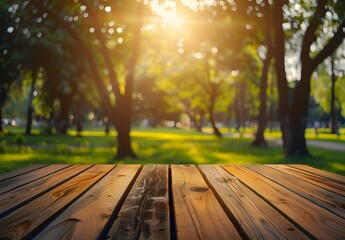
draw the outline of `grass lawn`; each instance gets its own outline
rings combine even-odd
[[[116,139],[115,141],[115,131],[106,137],[101,130],[84,131],[82,136],[76,136],[75,131],[70,131],[68,136],[62,136],[35,134],[31,136],[26,136],[19,134],[19,130],[0,136],[0,173],[35,164],[57,164],[61,163],[80,164],[90,163],[95,164],[107,163],[176,164],[183,164],[187,163],[196,164],[234,164],[297,163],[304,164],[340,174],[345,175],[345,153],[317,148],[310,148],[314,158],[302,158],[284,159],[281,147],[272,147],[265,149],[261,149],[250,147],[251,139],[225,137],[219,140],[211,134],[175,129],[136,129],[132,132],[133,146],[140,159],[135,160],[131,159],[119,161],[114,160]]]

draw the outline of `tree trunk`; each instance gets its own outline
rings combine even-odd
[[[282,135],[284,154],[286,157],[288,154],[288,143],[291,142],[289,133],[290,125],[289,115],[288,100],[288,93],[289,89],[287,83],[286,73],[285,66],[285,34],[282,26],[283,22],[283,14],[282,10],[284,2],[282,1],[274,1],[273,17],[275,20],[273,21],[274,33],[274,46],[275,66],[277,77],[277,84],[279,97],[278,101],[279,107],[279,112],[280,126]]]
[[[0,133],[4,132],[3,131],[2,115],[2,105],[0,102]]]
[[[27,116],[26,129],[25,134],[27,135],[31,135],[32,124],[33,112],[34,111],[32,102],[34,97],[33,95],[36,81],[37,75],[37,70],[33,70],[32,73],[32,80],[31,87],[29,95],[29,100],[28,105]]]
[[[245,121],[245,112],[244,103],[245,87],[244,83],[239,82],[241,83],[235,86],[239,89],[238,90],[236,93],[235,98],[235,104],[234,104],[236,119],[236,131],[240,133],[241,125],[244,129]]]
[[[53,105],[52,103],[52,108],[50,112],[49,113],[48,121],[47,126],[47,130],[45,131],[49,134],[52,134],[53,132],[53,124],[55,112]]]
[[[132,113],[133,99],[132,97],[134,81],[134,76],[135,68],[139,53],[139,48],[141,41],[141,28],[142,24],[141,21],[137,21],[133,34],[133,42],[132,55],[129,62],[128,68],[128,72],[126,77],[125,92],[122,96],[117,103],[115,110],[116,110],[116,118],[114,122],[118,133],[117,138],[118,149],[116,159],[123,159],[128,157],[136,159],[137,157],[132,148],[131,143],[131,139],[130,135],[132,119]],[[137,14],[138,20],[142,18],[143,7],[143,3],[138,3],[138,10]]]
[[[263,61],[263,66],[262,75],[260,81],[260,105],[259,109],[258,126],[255,139],[252,143],[251,145],[253,146],[260,147],[267,147],[267,143],[264,137],[264,132],[266,127],[267,117],[267,89],[268,73],[271,60],[272,56],[271,49],[271,44],[270,33],[268,29],[268,32],[266,36],[267,48],[266,58]]]
[[[0,133],[4,132],[3,131],[3,126],[2,119],[3,121],[2,113],[2,109],[4,104],[5,96],[5,91],[4,86],[0,86]]]
[[[75,119],[74,119],[77,131],[78,136],[83,130],[83,105],[81,101],[78,101],[76,115],[75,114]]]
[[[110,121],[109,117],[105,117],[104,119],[105,125],[105,133],[107,136],[110,132]]]
[[[331,107],[330,118],[331,132],[332,134],[336,134],[337,132],[337,119],[335,105],[335,87],[336,79],[334,67],[334,60],[332,56],[331,59],[331,67],[332,73],[331,78],[332,82],[331,89]]]
[[[117,129],[117,153],[115,158],[118,159],[132,158],[136,159],[137,157],[132,148],[131,144],[131,140],[130,133],[131,123],[126,120],[126,118],[122,118],[117,121],[116,127]]]
[[[72,96],[70,95],[66,95],[68,96],[62,96],[60,100],[60,107],[61,105],[59,120],[58,118],[57,134],[62,135],[66,135],[69,125],[69,113]]]
[[[202,132],[202,128],[204,116],[204,112],[200,112],[199,114],[199,118],[197,117],[195,117],[195,127],[197,132]]]
[[[292,136],[288,139],[287,150],[287,157],[299,155],[300,156],[311,156],[307,148],[305,136],[305,131],[307,124],[308,111],[310,92],[310,81],[312,73],[313,72],[310,66],[304,64],[301,71],[301,79],[298,84],[294,89],[294,93],[292,97],[292,108],[290,112],[289,118],[290,124],[288,131],[289,131],[289,136]]]
[[[218,137],[221,138],[222,136],[221,132],[220,132],[215,123],[214,112],[214,106],[216,98],[217,93],[216,89],[213,89],[210,97],[209,114],[209,119],[213,129],[213,133]]]

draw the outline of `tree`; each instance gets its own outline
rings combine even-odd
[[[305,131],[307,123],[308,106],[310,93],[310,82],[312,74],[319,64],[332,54],[342,42],[345,36],[344,28],[345,26],[345,20],[344,16],[339,15],[339,19],[335,33],[328,40],[323,47],[322,45],[318,53],[311,52],[311,49],[315,49],[315,41],[320,37],[322,37],[320,29],[327,12],[331,11],[330,3],[326,0],[321,0],[317,1],[314,12],[308,22],[308,25],[303,34],[300,56],[299,58],[301,66],[301,76],[296,86],[292,89],[289,88],[287,78],[285,66],[285,35],[283,27],[284,19],[283,8],[287,6],[284,1],[275,1],[273,10],[274,22],[275,66],[277,74],[279,98],[279,105],[281,128],[283,140],[283,144],[285,156],[302,155],[311,156],[306,146]],[[340,1],[336,3],[339,8],[344,7]],[[336,14],[334,11],[330,14]]]
[[[69,8],[63,3],[53,2],[44,4],[41,2],[32,2],[36,7],[47,13],[49,17],[58,23],[61,28],[62,26],[77,43],[88,63],[91,73],[100,96],[107,115],[113,123],[117,130],[117,159],[122,159],[128,157],[137,158],[131,146],[130,134],[132,115],[132,98],[135,67],[139,53],[141,34],[143,7],[143,2],[134,2],[130,4],[126,4],[122,1],[115,1],[111,3],[101,2],[90,3],[86,1],[79,1],[82,3],[70,3]],[[120,24],[126,24],[126,31],[128,31],[128,37],[132,43],[131,54],[128,61],[124,87],[123,90],[117,74],[115,70],[115,66],[108,43],[107,32],[112,38],[110,31],[106,31],[104,27],[105,24],[115,19],[108,20],[110,14],[115,15],[120,22],[118,27],[122,29],[119,33],[124,31]],[[109,77],[109,83],[106,84],[95,61],[95,56],[100,53],[103,59],[104,65]],[[121,12],[135,11],[136,13],[131,15],[138,21],[132,21],[124,22],[127,20],[121,18]],[[83,34],[89,34],[88,30],[83,27],[89,25],[89,30],[94,35],[97,45],[92,45],[86,36],[82,38]],[[79,16],[77,23],[72,22],[71,24],[63,19],[72,17],[72,21],[75,16]]]

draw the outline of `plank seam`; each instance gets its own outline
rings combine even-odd
[[[68,168],[72,166],[73,165],[66,165],[66,166],[60,169],[53,171],[50,173],[46,175],[43,175],[35,179],[30,181],[14,187],[6,191],[1,193],[0,195],[6,194],[7,193],[13,190],[17,189],[30,183],[34,182],[43,178],[47,176],[49,176],[53,174]]]
[[[223,201],[220,196],[210,182],[206,177],[206,175],[201,171],[199,167],[198,166],[198,170],[210,189],[211,189],[217,200],[220,204],[222,208],[234,226],[237,231],[243,239],[247,239],[249,240],[250,238],[243,228],[242,227],[240,223],[232,213],[231,211],[228,211],[226,205]],[[213,165],[212,166],[213,168]]]
[[[42,166],[35,169],[34,169],[24,172],[8,177],[0,180],[0,182],[2,182],[10,179],[13,178],[29,173],[35,171],[39,170],[45,167],[50,166],[48,165],[42,165]]]
[[[170,227],[170,239],[173,240],[177,239],[176,230],[176,219],[175,219],[173,199],[172,192],[173,194],[172,185],[172,176],[171,165],[169,165],[168,172],[168,195],[169,209]]]
[[[301,169],[295,166],[295,164],[288,164],[285,166],[288,166],[292,168],[306,173],[309,174],[319,177],[322,177],[327,179],[331,181],[335,181],[341,184],[344,184],[344,181],[339,180],[335,178],[329,177],[319,174],[315,173],[310,170],[305,169]],[[331,173],[336,175],[343,176],[335,173]],[[321,170],[323,169],[319,169],[317,170]]]
[[[254,189],[250,186],[226,170],[222,164],[221,166],[222,168],[231,175],[236,178],[243,184],[248,188],[255,194],[269,205],[278,212],[290,222],[305,234],[312,239],[316,239],[314,240],[318,239],[310,233],[296,222],[286,214],[277,207]]]
[[[123,194],[119,200],[118,204],[117,204],[111,214],[108,221],[107,222],[104,226],[102,230],[97,238],[97,240],[102,240],[107,239],[107,236],[119,213],[124,203],[127,198],[129,193],[136,181],[143,168],[143,165],[140,166],[140,167],[126,189]]]
[[[36,199],[41,196],[57,187],[62,184],[70,180],[78,175],[91,168],[93,165],[90,166],[70,176],[62,181],[58,183],[53,185],[45,190],[15,205],[7,209],[0,212],[0,218],[5,216],[23,206]]]
[[[310,195],[306,193],[302,190],[300,190],[294,187],[289,187],[283,184],[279,183],[279,181],[272,179],[268,176],[266,176],[254,170],[250,169],[250,170],[255,172],[259,174],[269,180],[292,192],[301,197],[307,201],[320,207],[331,213],[336,215],[342,218],[344,218],[341,214],[334,210],[326,207],[329,205],[333,206],[337,208],[337,210],[344,211],[344,209],[336,207],[336,205],[334,204],[330,204],[316,197],[310,198],[305,197]],[[308,183],[326,190],[338,195],[343,196],[331,190],[314,184],[310,182],[308,182]],[[278,169],[265,165],[269,167],[275,171],[285,174],[289,174],[287,172],[281,171]],[[304,179],[298,178],[302,180]]]
[[[339,181],[335,180],[334,180],[324,176],[312,173],[312,172],[307,171],[292,167],[289,165],[287,166],[292,168],[291,170],[297,173],[302,172],[301,174],[309,175],[314,176],[319,178],[323,178],[328,180],[331,181],[336,181],[341,184],[345,184]],[[337,190],[344,191],[344,189],[337,186],[333,186],[326,184],[332,188],[339,189]],[[319,187],[337,194],[340,194],[332,190],[322,186],[319,186]],[[309,179],[307,181],[311,184],[318,186]],[[324,183],[322,181],[314,180],[315,181],[320,183]],[[274,168],[270,166],[270,167],[274,169]],[[298,178],[302,179],[299,177],[298,177]],[[281,172],[283,172],[282,170]]]
[[[117,166],[115,164],[115,166],[108,170],[108,172],[103,176],[92,184],[86,189],[68,203],[51,216],[43,222],[37,227],[29,233],[24,237],[23,236],[23,240],[27,240],[32,239],[36,236],[46,227],[53,221],[63,212],[67,209],[73,204],[80,198],[88,191],[104,178],[106,176]],[[92,165],[89,169],[92,169],[90,168],[96,165]]]

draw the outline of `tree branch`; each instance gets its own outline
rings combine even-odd
[[[345,18],[344,18],[338,28],[334,35],[328,42],[325,46],[312,61],[312,65],[314,69],[322,62],[324,61],[324,59],[331,55],[339,46],[343,41],[345,38],[345,30],[344,32],[345,24]]]
[[[96,82],[96,86],[108,115],[109,116],[111,116],[112,111],[113,111],[111,102],[108,96],[108,93],[105,87],[101,77],[98,71],[96,66],[97,66],[93,59],[94,59],[88,48],[84,42],[80,37],[64,20],[60,18],[60,16],[53,11],[48,7],[44,5],[41,1],[32,1],[31,3],[35,5],[46,12],[62,27],[67,31],[74,40],[78,43],[82,50],[82,53],[86,58],[89,64],[91,72]]]
[[[92,17],[93,21],[96,25],[96,29],[95,33],[98,40],[100,44],[101,50],[106,66],[107,67],[110,80],[112,87],[113,92],[117,100],[120,100],[122,96],[121,94],[118,80],[117,75],[113,67],[112,60],[105,42],[106,42],[105,38],[101,32],[100,31],[101,28],[97,14],[95,14],[94,10],[91,5],[85,2],[86,1],[81,1],[81,3],[85,5],[89,11],[89,16]]]
[[[317,39],[315,32],[326,12],[326,8],[327,0],[321,0],[317,1],[318,4],[313,16],[309,23],[309,25],[306,31],[305,32],[302,44],[301,55],[300,60],[301,58],[302,65],[304,64],[308,64],[311,59],[310,58],[310,47],[313,42]]]

